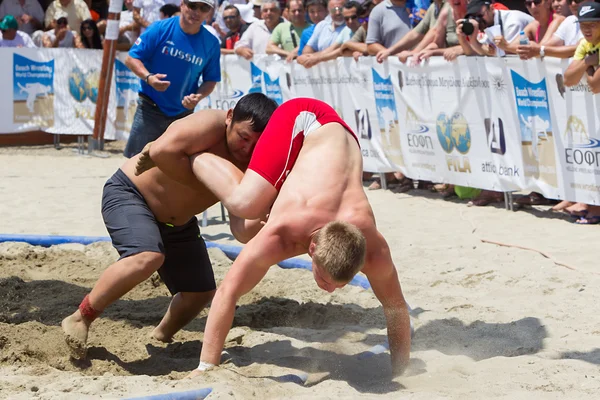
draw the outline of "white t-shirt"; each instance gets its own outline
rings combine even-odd
[[[34,43],[30,36],[26,33],[21,31],[17,31],[14,39],[10,40],[4,39],[0,31],[0,47],[21,47],[34,48],[38,47]]]
[[[134,22],[133,17],[133,12],[131,11],[122,11],[120,14],[120,18],[119,27],[121,28],[125,26],[129,25]],[[133,31],[127,31],[123,33],[123,35],[128,40],[130,44],[133,44],[137,38],[139,36],[137,32]]]
[[[557,37],[564,41],[564,46],[570,46],[577,45],[583,37],[577,18],[577,16],[571,15],[566,18],[559,26],[554,34]]]
[[[267,45],[271,37],[271,33],[268,29],[263,19],[253,23],[252,23],[244,33],[238,42],[234,45],[234,49],[245,47],[252,49],[254,54],[265,54]]]
[[[181,4],[181,0],[134,0],[133,5],[134,8],[141,8],[141,17],[151,23],[160,20],[160,9],[163,5],[168,4],[174,4],[178,6]],[[142,34],[145,30],[145,28],[141,28]]]
[[[38,0],[25,0],[25,1],[22,7],[19,0],[4,0],[0,5],[0,19],[4,18],[7,15],[12,15],[16,18],[18,18],[25,14],[36,19],[42,24],[44,21],[44,12]],[[19,24],[19,30],[31,35],[34,31],[34,26],[30,23],[25,24]]]
[[[528,24],[534,20],[533,17],[523,12],[516,10],[495,10],[494,17],[494,24],[502,27],[503,36],[508,43],[511,43]],[[493,37],[490,41],[488,38],[488,42],[493,44]]]
[[[61,48],[74,48],[75,46],[75,35],[74,31],[68,30],[70,31],[67,31],[64,38],[59,42],[58,47]],[[52,42],[54,42],[56,38],[55,31],[54,29],[51,30],[44,33],[44,34],[48,36]]]

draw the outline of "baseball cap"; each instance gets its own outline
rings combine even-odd
[[[253,6],[258,7],[262,6],[263,1],[261,0],[250,0],[250,2],[248,2],[253,4]]]
[[[587,22],[600,21],[600,4],[593,2],[585,2],[580,5],[578,9],[577,18],[578,16],[578,22]]]
[[[62,18],[64,18],[68,19],[68,15],[65,11],[61,10],[57,10],[55,13],[54,18],[55,21],[57,21]]]
[[[0,23],[0,30],[4,30],[13,29],[18,30],[18,23],[14,16],[10,15],[6,15],[2,20]]]
[[[213,0],[186,0],[187,2],[192,3],[204,3],[214,8],[215,6],[215,1]]]
[[[489,0],[473,0],[468,3],[466,11],[466,15],[475,15],[480,13],[482,7],[485,6],[491,6],[492,2]]]

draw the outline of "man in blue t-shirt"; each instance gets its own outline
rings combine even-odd
[[[154,23],[139,37],[130,51],[125,63],[142,81],[138,105],[127,144],[123,155],[129,158],[142,151],[146,144],[157,139],[171,123],[192,113],[197,104],[211,93],[221,78],[220,65],[220,46],[218,40],[201,25],[214,6],[214,0],[182,0],[181,15]]]

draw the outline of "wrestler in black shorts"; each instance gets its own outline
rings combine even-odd
[[[185,225],[175,226],[157,221],[142,195],[123,171],[119,169],[105,184],[102,199],[102,215],[114,246],[123,258],[146,251],[162,253],[166,258],[158,273],[173,296],[179,292],[207,292],[217,289],[212,268],[204,240],[201,236],[196,217],[191,218]]]

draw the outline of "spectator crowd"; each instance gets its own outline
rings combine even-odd
[[[373,56],[380,64],[390,57],[397,57],[401,62],[416,66],[433,56],[439,56],[451,62],[460,56],[496,56],[514,55],[524,59],[551,57],[570,59],[570,64],[564,75],[564,86],[575,86],[584,78],[592,93],[600,93],[600,79],[598,55],[600,47],[600,4],[581,0],[443,0],[223,0],[206,12],[202,12],[203,26],[218,39],[221,54],[235,54],[246,59],[262,54],[277,55],[289,62],[294,60],[306,68],[340,57]],[[0,47],[67,47],[101,49],[106,31],[109,0],[3,0],[0,5]],[[152,23],[178,15],[189,0],[125,0],[120,19],[118,50],[127,51]],[[505,200],[502,192],[476,191],[428,182],[418,182],[421,187],[440,192],[446,198],[469,193],[470,205],[481,206]],[[554,210],[570,212],[584,224],[600,222],[600,208],[578,203],[562,202],[554,206]],[[404,192],[414,188],[417,184],[400,173],[387,174],[386,181],[398,191]],[[531,193],[517,200],[520,205],[547,205],[556,203],[538,193]],[[375,177],[368,188],[377,190],[382,185]]]

